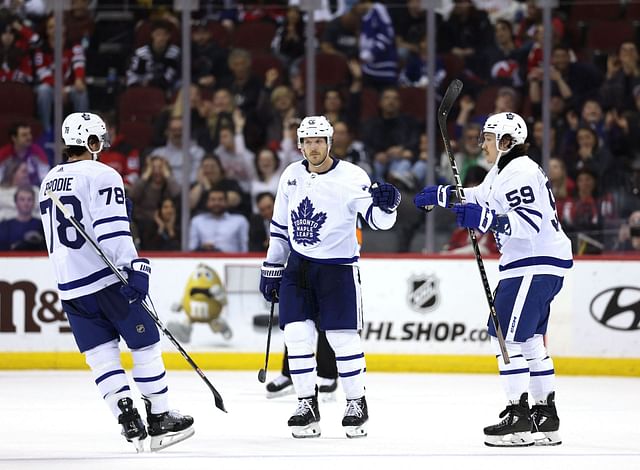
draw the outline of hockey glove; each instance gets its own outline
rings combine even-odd
[[[378,207],[385,212],[389,214],[396,210],[401,200],[401,196],[399,190],[391,184],[387,183],[378,184],[377,182],[371,185],[369,191],[372,196],[374,207]]]
[[[138,258],[131,261],[131,267],[125,267],[124,270],[127,274],[128,280],[120,289],[121,293],[127,298],[130,303],[140,302],[146,298],[149,290],[149,277],[151,270],[149,260],[145,258]]]
[[[417,208],[429,211],[433,209],[437,205],[441,207],[447,208],[450,200],[450,194],[454,187],[450,185],[434,185],[425,187],[423,190],[414,197],[414,203]]]
[[[458,203],[453,206],[452,210],[456,213],[456,222],[459,227],[470,228],[479,230],[481,233],[485,233],[491,228],[495,216],[495,212],[487,208],[474,203],[470,203],[462,204]]]
[[[265,262],[261,268],[260,290],[264,297],[269,302],[273,302],[277,303],[279,299],[279,293],[283,270],[284,270],[284,265]]]

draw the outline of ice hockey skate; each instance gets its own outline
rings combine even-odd
[[[122,425],[122,434],[127,440],[127,441],[132,443],[138,453],[143,452],[143,442],[148,435],[143,422],[137,410],[134,406],[131,398],[122,398],[117,403],[118,408],[122,411],[118,418],[118,423]]]
[[[350,438],[366,437],[367,433],[368,411],[365,397],[363,397],[356,399],[347,400],[347,405],[342,422],[347,437]]]
[[[560,422],[555,405],[555,392],[551,392],[547,398],[546,403],[537,404],[531,407],[532,431],[534,440],[536,445],[542,446],[547,445],[549,446],[558,445],[562,443],[558,430]]]
[[[269,399],[287,395],[294,393],[293,382],[292,384],[291,378],[284,375],[280,375],[266,385],[267,395]]]
[[[288,421],[288,425],[291,429],[293,438],[309,438],[320,437],[321,433],[319,424],[320,418],[318,403],[318,393],[316,387],[316,393],[312,396],[304,398],[299,398],[296,410]]]
[[[532,423],[528,402],[528,393],[523,393],[520,398],[519,402],[515,404],[511,403],[499,415],[503,420],[497,424],[489,426],[484,428],[485,438],[485,445],[492,447],[521,447],[534,445],[534,441],[531,433]]]
[[[153,452],[158,451],[187,439],[193,435],[195,431],[193,424],[194,420],[191,416],[183,415],[173,410],[158,414],[151,414],[151,402],[147,399],[143,397],[147,413],[147,417],[148,433],[150,437],[150,450]]]
[[[320,401],[325,402],[331,402],[336,400],[336,392],[338,383],[336,379],[327,378],[319,377],[318,386],[319,397]]]

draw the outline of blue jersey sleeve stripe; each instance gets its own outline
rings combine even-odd
[[[278,223],[273,220],[270,223],[276,227],[286,231],[287,230],[287,226],[286,225],[282,225]]]
[[[499,265],[499,271],[503,271],[516,268],[526,267],[540,265],[549,265],[561,268],[565,268],[568,269],[572,267],[573,263],[571,259],[567,260],[546,256],[540,256],[538,257],[530,257],[514,261],[503,266]]]
[[[517,209],[516,208],[515,213],[523,219],[530,225],[539,233],[540,229],[528,216]]]
[[[542,213],[533,209],[525,207],[519,207],[514,210],[519,211],[524,211],[530,214],[535,215],[540,218],[542,219],[543,217]]]
[[[129,222],[129,218],[125,216],[113,216],[115,217],[110,217],[97,220],[93,223],[93,225],[94,229],[97,225],[118,221],[122,221]]]
[[[279,233],[271,232],[270,231],[270,236],[283,239],[283,240],[288,241],[288,237]]]
[[[97,238],[97,241],[100,242],[104,240],[121,236],[131,236],[131,232],[129,231],[120,231],[116,232],[113,232],[105,234],[102,235]]]
[[[93,273],[83,278],[72,281],[66,283],[58,284],[58,289],[62,291],[66,291],[81,287],[83,287],[91,284],[110,275],[114,274],[109,267]]]
[[[369,225],[371,225],[374,229],[379,230],[381,229],[377,226],[373,220],[373,217],[372,213],[373,209],[373,204],[371,204],[367,210],[365,217],[365,219]]]

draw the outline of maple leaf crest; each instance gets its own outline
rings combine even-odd
[[[316,244],[320,241],[319,232],[327,217],[325,212],[320,212],[314,214],[314,207],[309,198],[305,197],[300,203],[296,211],[291,211],[291,218],[293,229],[293,237],[295,242],[304,246]]]

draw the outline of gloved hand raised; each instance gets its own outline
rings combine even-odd
[[[273,302],[277,303],[279,300],[279,295],[280,285],[284,268],[284,265],[264,262],[261,268],[260,290],[264,298],[269,302]]]
[[[401,196],[399,190],[391,184],[387,183],[373,183],[369,190],[372,196],[374,207],[378,207],[386,213],[391,213],[396,210],[401,200]]]
[[[495,216],[495,212],[483,206],[473,203],[462,204],[458,203],[453,206],[452,210],[456,213],[456,221],[459,227],[470,228],[479,230],[482,233],[486,233],[491,227]]]
[[[450,196],[453,186],[449,185],[434,185],[426,187],[414,197],[414,203],[417,208],[429,211],[433,209],[437,205],[444,208],[447,208],[449,204]]]
[[[124,270],[127,274],[127,284],[124,284],[120,289],[122,295],[126,297],[130,303],[140,302],[146,298],[149,290],[149,278],[151,271],[149,260],[145,258],[138,258],[131,261],[131,267],[125,267]]]

